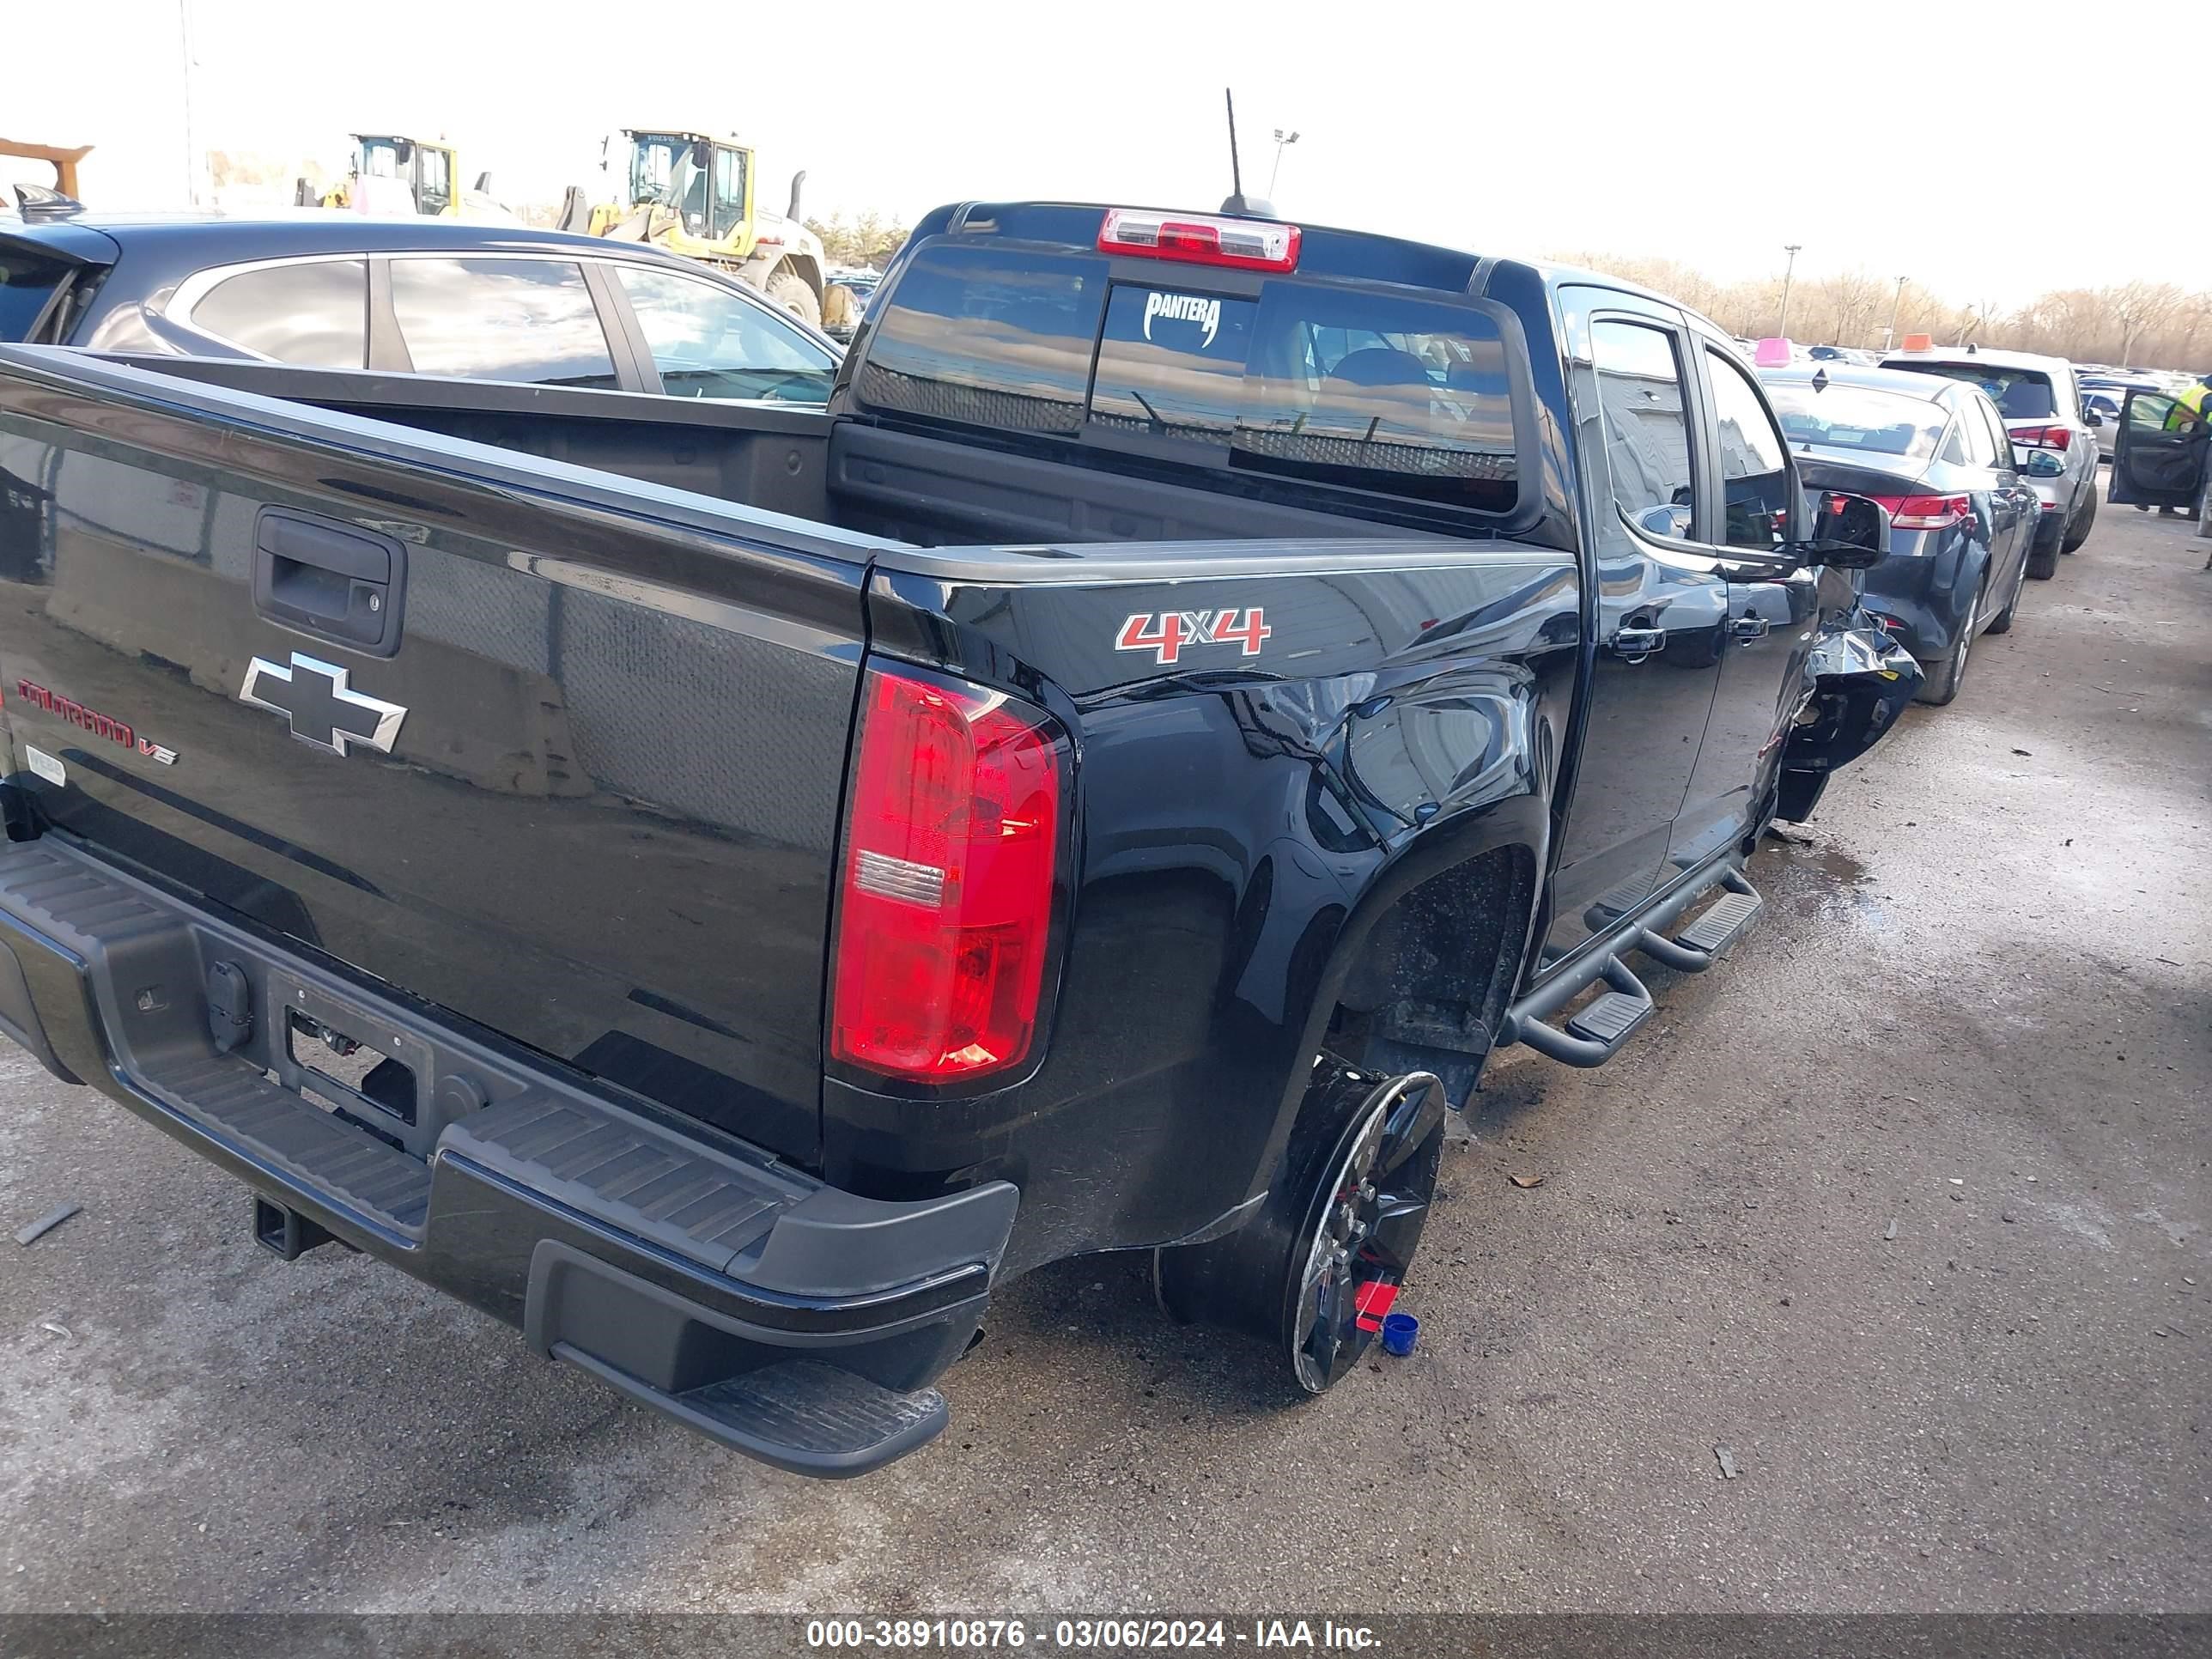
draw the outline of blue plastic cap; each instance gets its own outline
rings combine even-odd
[[[1407,1314],[1394,1313],[1386,1316],[1382,1326],[1382,1340],[1386,1352],[1399,1358],[1409,1355],[1413,1350],[1419,1337],[1419,1322],[1417,1317]]]

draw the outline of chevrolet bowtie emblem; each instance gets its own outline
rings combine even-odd
[[[407,710],[349,688],[348,670],[294,651],[288,666],[258,657],[252,659],[240,696],[243,702],[287,716],[293,737],[343,756],[356,744],[389,753]]]

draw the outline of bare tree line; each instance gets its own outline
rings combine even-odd
[[[2053,289],[2008,310],[1988,300],[1960,301],[1936,294],[1915,283],[1856,270],[1796,280],[1790,289],[1788,332],[1798,342],[1880,349],[1920,332],[1946,344],[1961,342],[2048,353],[2079,362],[2192,370],[2212,368],[2212,289],[2191,292],[2172,283],[2135,282],[2100,288]],[[1561,260],[1626,278],[1698,310],[1737,336],[1757,338],[1776,333],[1781,323],[1783,285],[1780,276],[1724,284],[1689,266],[1664,258],[1570,252]]]

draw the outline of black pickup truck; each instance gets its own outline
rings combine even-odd
[[[1917,684],[1909,660],[1840,629],[1887,529],[1870,501],[1807,499],[1759,387],[1729,340],[1695,314],[1600,277],[1315,226],[1062,204],[965,204],[929,215],[887,274],[825,410],[22,346],[0,347],[0,1025],[62,1079],[100,1089],[248,1184],[256,1237],[284,1256],[335,1240],[522,1327],[531,1344],[745,1454],[809,1474],[856,1474],[925,1443],[947,1419],[934,1380],[975,1340],[994,1285],[1078,1252],[1148,1249],[1170,1312],[1258,1334],[1295,1397],[1352,1370],[1412,1267],[1446,1122],[1498,1044],[1601,1064],[1653,1010],[1631,957],[1701,970],[1758,908],[1741,867],[1770,818],[1804,817],[1831,770],[1877,739]]]

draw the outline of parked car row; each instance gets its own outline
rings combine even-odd
[[[2063,358],[2021,352],[1981,349],[1971,344],[1951,348],[1924,346],[1889,355],[1883,367],[1944,377],[1977,386],[1995,402],[2008,432],[2015,459],[2039,499],[2040,517],[2032,545],[2028,574],[2041,580],[2055,574],[2058,555],[2077,551],[2089,536],[2099,505],[2097,435],[2101,418],[2084,408],[2071,365]]]
[[[1921,700],[1943,705],[1957,696],[1974,639],[1982,631],[2005,633],[2014,623],[2039,523],[2039,497],[2017,469],[1999,409],[1979,386],[1926,374],[1825,364],[1763,371],[1767,390],[1808,484],[1870,495],[1891,514],[1887,556],[1865,574],[1864,602],[1891,636],[1923,665]]]
[[[1922,702],[1946,705],[1957,696],[1978,635],[2013,628],[2027,580],[2055,575],[2058,559],[2086,544],[2098,512],[2100,439],[2123,431],[2124,405],[2085,392],[2067,361],[2042,355],[1936,345],[1921,337],[1871,368],[1855,366],[1828,348],[1820,360],[1761,343],[1761,373],[1810,483],[1872,496],[1891,513],[1888,556],[1865,576],[1864,602],[1885,629],[1923,665]],[[2179,462],[2145,453],[2142,470],[2172,489]]]

